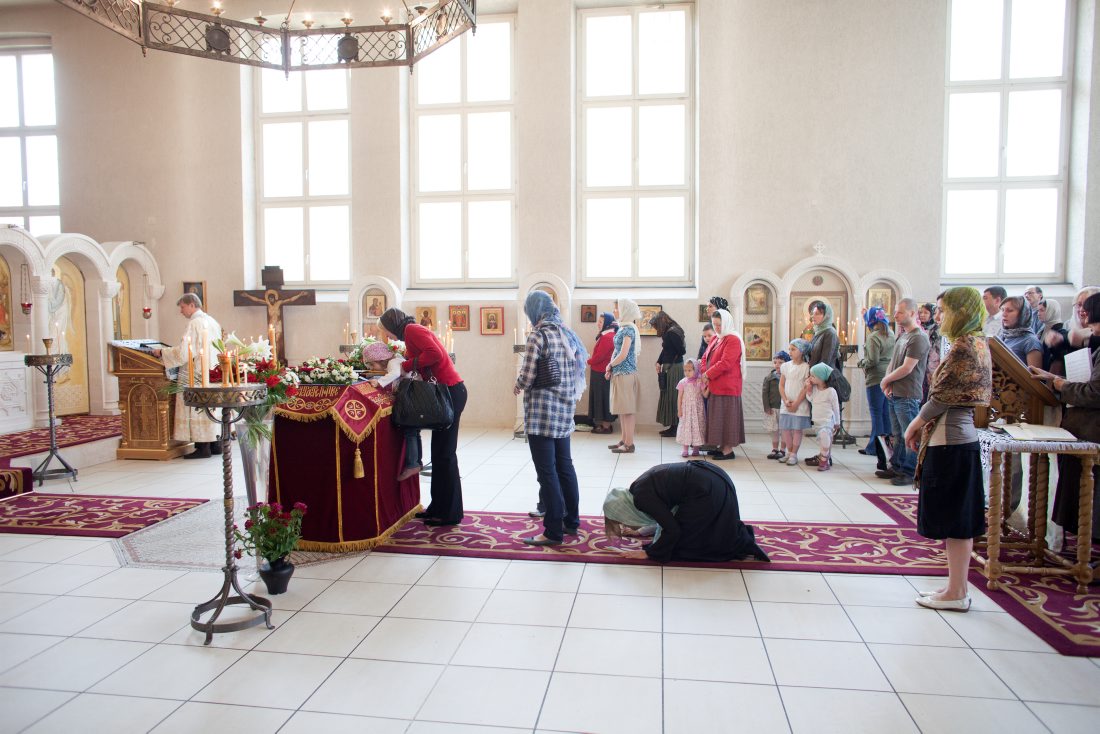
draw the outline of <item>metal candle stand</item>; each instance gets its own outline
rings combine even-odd
[[[241,588],[237,575],[238,568],[234,556],[234,497],[232,467],[232,450],[230,442],[230,426],[244,416],[247,408],[265,403],[267,393],[266,386],[243,385],[184,388],[184,403],[190,407],[200,409],[212,420],[221,424],[220,442],[222,451],[223,479],[224,523],[226,563],[223,568],[224,578],[221,590],[214,598],[195,607],[191,615],[191,627],[206,634],[204,645],[210,644],[214,633],[239,631],[265,622],[267,629],[274,629],[270,619],[272,606],[268,599],[247,593]],[[216,621],[226,606],[244,604],[261,613],[239,621],[218,623]],[[212,610],[213,614],[207,622],[200,621],[203,614]],[[220,420],[212,412],[221,408]]]
[[[836,431],[834,434],[833,443],[844,447],[855,444],[856,440],[844,427],[843,403],[840,407],[840,422]],[[858,352],[858,346],[854,344],[844,344],[839,347],[842,367],[849,357]]]
[[[49,354],[48,351],[53,339],[44,339],[48,352],[43,355],[25,355],[24,360],[25,365],[35,368],[44,375],[47,393],[50,447],[48,455],[33,471],[32,475],[41,487],[45,479],[64,477],[76,478],[78,472],[63,459],[58,450],[54,410],[54,378],[73,364],[73,354]],[[63,468],[51,469],[47,468],[55,457]]]

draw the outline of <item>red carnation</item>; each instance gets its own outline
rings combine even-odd
[[[307,510],[307,505],[301,502],[295,502],[293,509],[301,512],[304,514]]]
[[[233,554],[236,559],[240,559],[243,557],[243,553],[240,549],[236,549]]]
[[[286,394],[290,397],[295,396],[298,392],[298,388],[293,386],[287,387]]]
[[[278,376],[273,375],[266,378],[266,385],[270,388],[277,386],[279,384],[280,380]]]
[[[244,526],[246,530],[250,530],[254,524],[252,520],[246,520]]]

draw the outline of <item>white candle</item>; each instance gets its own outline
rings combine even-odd
[[[27,353],[30,354],[31,352],[31,335],[27,333],[26,337],[27,343]]]

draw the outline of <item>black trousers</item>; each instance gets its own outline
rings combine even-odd
[[[460,418],[467,401],[467,392],[464,383],[460,382],[448,388],[454,412],[454,420],[450,428],[432,431],[431,446],[432,480],[431,485],[431,500],[426,510],[428,516],[446,521],[457,522],[461,521],[464,515],[462,497],[461,479],[456,455]]]

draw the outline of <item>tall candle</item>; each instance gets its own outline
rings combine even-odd
[[[31,339],[31,335],[27,333],[26,337],[27,343],[27,353],[30,354],[31,352],[31,345],[32,347]]]
[[[513,331],[513,340],[515,345],[519,345],[518,338],[518,332],[516,328],[514,328]]]
[[[187,383],[188,387],[193,387],[193,373],[194,367],[193,363],[192,350],[190,337],[189,335],[185,338],[187,355]]]
[[[349,343],[349,323],[345,321],[344,334],[344,340],[342,343],[346,344]]]
[[[208,380],[209,370],[207,369],[206,350],[200,345],[199,354],[201,377],[200,383],[201,387],[208,387]]]

